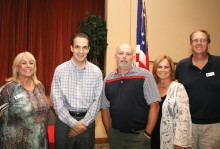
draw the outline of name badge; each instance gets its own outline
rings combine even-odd
[[[16,100],[20,98],[24,97],[23,93],[21,93],[15,96],[14,97]]]
[[[206,73],[206,77],[210,77],[215,75],[215,73],[213,72],[209,72],[211,73]]]

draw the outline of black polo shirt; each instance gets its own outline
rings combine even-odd
[[[179,82],[183,84],[188,94],[189,98],[190,105],[190,109],[192,120],[193,123],[198,124],[210,124],[220,122],[220,57],[218,56],[214,56],[209,54],[208,62],[207,63],[201,70],[197,67],[192,64],[192,56],[188,58],[182,60],[177,64],[176,73],[176,77],[179,81]]]
[[[106,107],[110,109],[110,113],[112,121],[112,127],[122,130],[141,129],[145,129],[147,124],[149,108],[149,104],[153,102],[160,101],[160,96],[157,87],[156,83],[151,73],[146,70],[137,67],[133,67],[128,73],[123,76],[116,71],[111,73],[105,78],[104,93],[104,99],[110,104]]]

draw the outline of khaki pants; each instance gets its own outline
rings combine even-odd
[[[220,123],[217,123],[213,124],[193,124],[192,127],[192,149],[220,149]]]

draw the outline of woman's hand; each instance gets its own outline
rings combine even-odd
[[[185,148],[178,146],[176,144],[174,149],[183,149]]]

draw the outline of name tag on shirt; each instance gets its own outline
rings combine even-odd
[[[215,75],[215,73],[213,72],[208,72],[210,73],[206,73],[206,77],[210,77]]]
[[[16,99],[18,99],[24,97],[23,93],[21,93],[15,96],[13,97]]]

